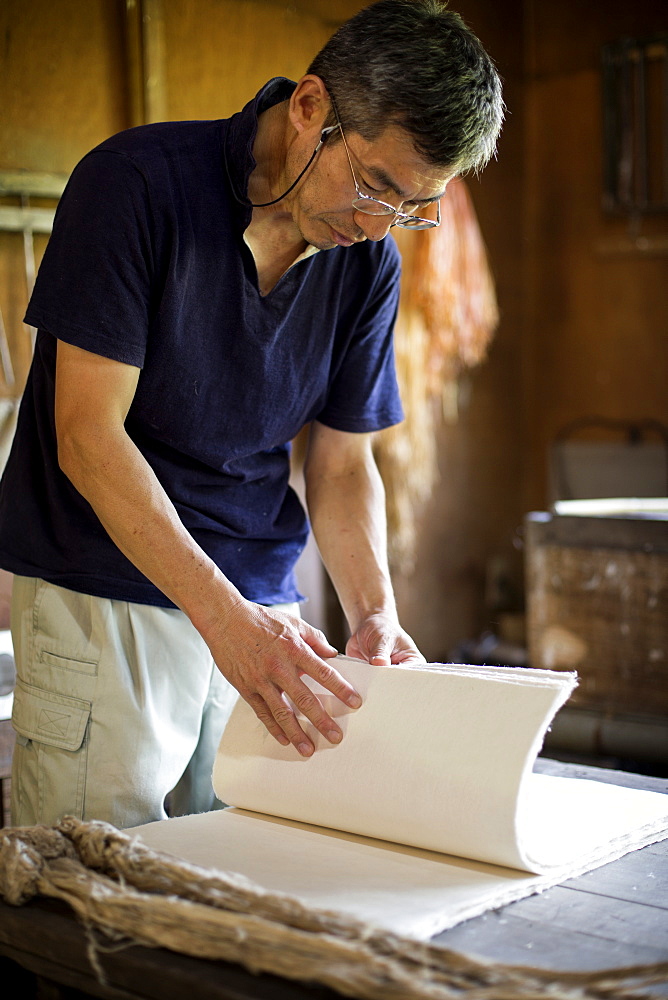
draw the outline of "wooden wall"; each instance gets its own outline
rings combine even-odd
[[[666,256],[619,249],[626,236],[625,223],[607,218],[601,209],[600,45],[624,34],[643,34],[666,27],[665,0],[638,0],[633,5],[596,0],[452,0],[495,58],[504,79],[509,113],[496,161],[470,185],[496,277],[502,319],[487,362],[461,380],[458,421],[439,430],[441,483],[421,519],[418,568],[411,577],[396,580],[402,618],[429,658],[445,658],[459,641],[496,625],[498,602],[486,600],[489,581],[507,580],[506,602],[519,607],[522,587],[521,525],[524,512],[547,504],[547,456],[556,432],[571,419],[592,413],[623,418],[651,417],[668,423]],[[0,76],[4,86],[0,167],[67,173],[91,146],[136,120],[136,89],[123,0],[5,0],[0,7]],[[223,117],[240,107],[272,74],[298,76],[337,24],[363,5],[357,0],[181,0],[164,4],[165,17],[157,26],[165,66],[163,101],[168,119]],[[21,385],[29,359],[29,337],[20,324],[26,297],[20,236],[0,233],[0,300]],[[666,237],[666,218],[654,221],[653,235]]]
[[[525,223],[526,276],[525,373],[527,400],[527,462],[524,503],[529,509],[544,503],[547,491],[545,455],[558,430],[575,418],[594,415],[625,421],[649,417],[668,425],[668,216],[638,219],[636,230],[627,218],[610,217],[602,209],[602,97],[600,63],[601,45],[626,37],[642,37],[668,30],[668,9],[662,0],[642,0],[632,4],[591,0],[584,4],[571,0],[531,0],[527,5],[526,74],[526,111],[527,133]],[[640,249],[631,236],[647,237]]]
[[[6,0],[0,7],[2,110],[0,133],[0,169],[33,171],[68,174],[83,154],[107,136],[126,126],[122,33],[123,22],[112,0],[83,5],[75,0],[23,3],[18,0]],[[10,345],[17,384],[8,386],[0,380],[0,395],[20,395],[31,356],[31,338],[21,323],[27,297],[22,234],[0,232],[0,303]],[[46,236],[35,236],[35,250],[38,261],[46,242]],[[17,204],[16,199],[1,199],[8,204]]]

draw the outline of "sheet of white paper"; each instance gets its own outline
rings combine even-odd
[[[364,707],[352,713],[328,695],[326,703],[345,731],[343,743],[333,748],[311,729],[318,751],[309,761],[276,744],[243,701],[237,704],[223,736],[213,775],[217,795],[238,808],[151,824],[134,830],[150,846],[204,866],[240,872],[264,888],[293,895],[315,907],[341,910],[409,936],[426,937],[471,917],[581,873],[668,834],[668,796],[589,781],[531,774],[547,726],[576,683],[572,675],[528,669],[430,665],[422,669],[380,668],[338,657],[335,664],[364,695]]]

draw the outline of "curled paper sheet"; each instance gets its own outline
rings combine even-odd
[[[668,835],[668,796],[589,781],[531,773],[549,723],[576,685],[576,675],[533,669],[430,664],[420,668],[378,667],[340,656],[333,663],[364,696],[363,708],[353,712],[312,683],[345,732],[342,743],[334,748],[305,722],[318,750],[310,760],[276,743],[243,700],[238,700],[222,739],[212,776],[217,796],[235,808],[138,827],[144,842],[202,865],[241,872],[265,888],[290,893],[317,907],[345,910],[363,919],[417,937],[428,936],[475,915],[564,880]]]
[[[364,697],[364,707],[353,712],[331,695],[320,696],[345,732],[341,745],[334,747],[302,719],[318,750],[312,759],[302,759],[292,747],[283,748],[267,732],[244,702],[238,701],[225,732],[214,768],[213,786],[220,800],[243,808],[429,850],[529,870],[534,869],[518,830],[520,789],[541,746],[548,724],[575,687],[576,675],[536,670],[432,665],[423,668],[377,667],[341,656],[332,662]]]

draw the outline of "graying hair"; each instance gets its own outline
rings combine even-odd
[[[457,13],[450,11],[442,0],[378,0],[342,25],[313,60],[307,72],[320,76],[337,106],[344,129],[357,132],[371,142],[391,123],[406,129],[416,150],[431,164],[455,169],[459,173],[481,170],[494,154],[505,111],[499,76],[492,61],[477,38]],[[332,109],[327,124],[335,124],[336,116]]]

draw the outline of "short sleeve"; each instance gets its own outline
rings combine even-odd
[[[346,347],[342,353],[332,379],[326,405],[316,419],[334,429],[352,432],[367,432],[379,430],[401,422],[404,416],[396,378],[393,337],[397,314],[400,288],[400,256],[394,240],[389,237],[383,241],[381,261],[373,261],[373,269],[365,275],[349,276],[346,280],[366,284],[368,293],[359,304],[357,315],[346,317],[350,327]]]
[[[148,334],[153,264],[149,194],[143,174],[126,154],[99,148],[88,154],[74,170],[58,207],[53,230],[42,261],[26,316],[26,322],[46,330],[59,339],[108,358],[139,367],[143,365]]]

